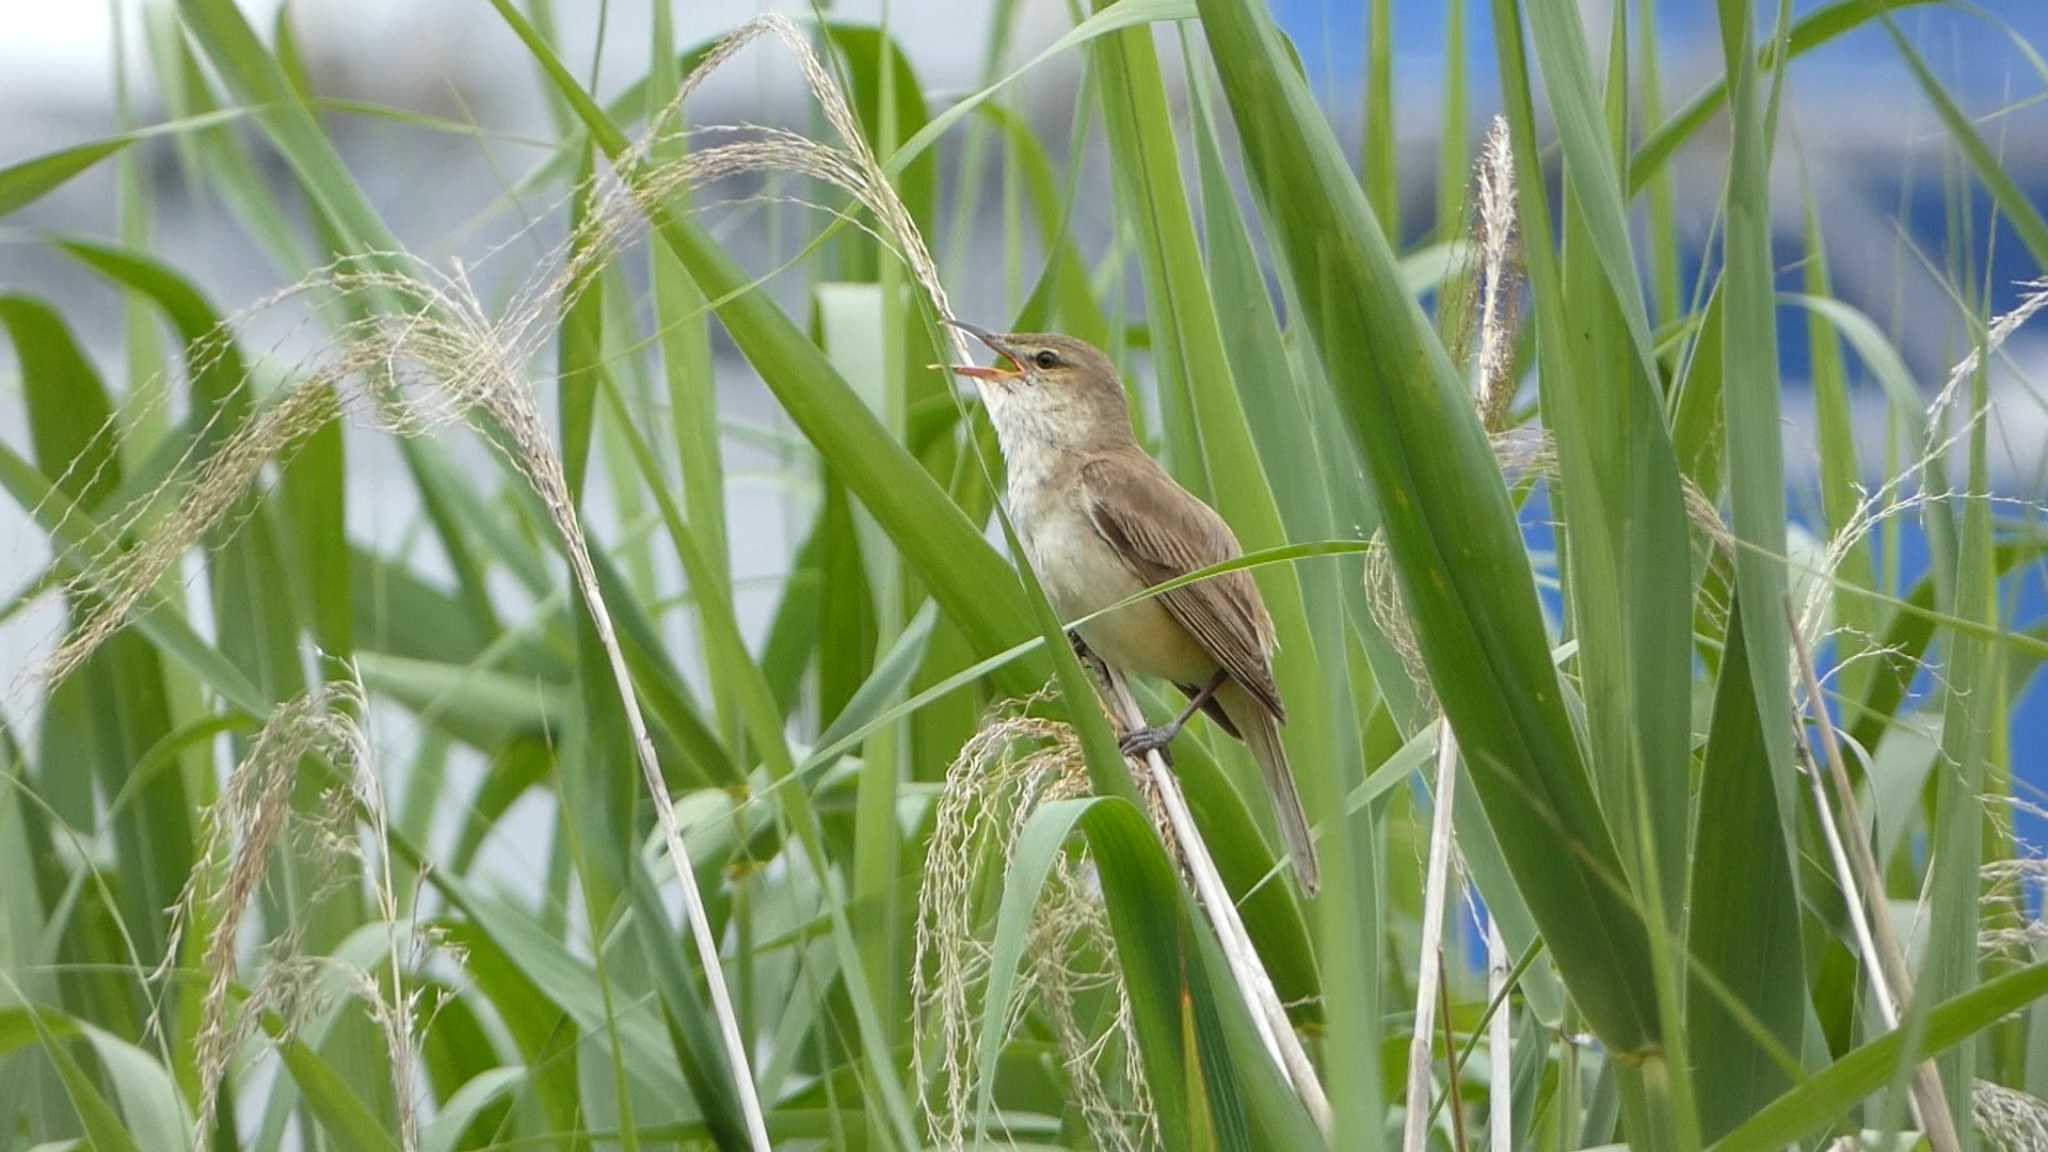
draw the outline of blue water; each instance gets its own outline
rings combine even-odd
[[[2048,5],[2036,0],[1978,0],[1979,14],[1933,4],[1900,12],[1894,18],[1952,93],[1963,101],[1997,100],[2039,89],[2030,67],[2013,49],[2011,35],[2039,47],[2048,43]],[[1275,20],[1294,40],[1317,92],[1354,102],[1359,97],[1367,33],[1367,5],[1359,0],[1271,0]],[[1867,90],[1912,82],[1882,25],[1869,24],[1800,59],[1794,70],[1795,81]],[[1402,95],[1434,92],[1442,67],[1447,0],[1395,0],[1392,7],[1396,92]],[[1718,65],[1721,35],[1714,7],[1694,0],[1657,0],[1657,28],[1668,74],[1681,45],[1710,53]],[[1487,0],[1451,0],[1465,3],[1468,81],[1475,105],[1486,106],[1497,89],[1497,67]],[[1778,6],[1775,0],[1758,0],[1755,8],[1759,39],[1770,33]],[[1795,0],[1795,20],[1819,6],[1815,0]],[[1604,44],[1605,28],[1588,30]],[[1632,15],[1637,0],[1625,0]]]

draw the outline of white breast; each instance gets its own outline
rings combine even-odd
[[[1011,508],[1025,552],[1055,612],[1066,622],[1087,616],[1139,593],[1145,587],[1095,530],[1071,489],[1055,490],[1044,478],[1012,473]],[[1186,684],[1205,682],[1217,666],[1156,599],[1138,602],[1082,625],[1077,629],[1092,651],[1113,666]]]

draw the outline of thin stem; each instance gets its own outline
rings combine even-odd
[[[1468,1152],[1468,1148],[1458,1076],[1454,1072],[1446,1079],[1456,1152]],[[1457,1048],[1451,1021],[1451,1006],[1447,982],[1440,979],[1438,983],[1438,1000],[1442,1031],[1447,1056]],[[1443,951],[1440,945],[1436,953],[1436,965],[1440,973],[1444,967]]]
[[[1460,1077],[1480,1045],[1480,1030],[1491,1028],[1496,1018],[1505,1016],[1507,995],[1535,960],[1543,947],[1540,937],[1534,940],[1512,967],[1505,971],[1505,978],[1499,989],[1493,992],[1466,1042],[1450,1059],[1448,1074],[1451,1078]],[[1433,1124],[1446,1105],[1449,1096],[1439,1094],[1432,1104],[1428,1121]]]
[[[1415,1012],[1409,1049],[1408,1077],[1403,1132],[1402,1152],[1424,1152],[1431,1113],[1432,1021],[1441,974],[1441,944],[1447,894],[1458,744],[1448,724],[1440,722],[1435,791],[1435,806],[1425,884]]]
[[[1195,885],[1198,900],[1209,917],[1236,984],[1268,1053],[1285,1073],[1312,1118],[1327,1139],[1334,1127],[1328,1098],[1294,1030],[1190,812],[1175,777],[1158,751],[1150,750],[1144,756],[1145,767],[1166,811],[1169,824]],[[1112,711],[1124,729],[1134,731],[1146,725],[1143,714],[1120,673],[1105,666]]]
[[[1490,1077],[1488,1133],[1491,1152],[1512,1152],[1512,1024],[1509,1013],[1503,1008],[1494,1012],[1489,1025],[1489,1059]],[[1489,913],[1487,929],[1487,958],[1489,998],[1496,1003],[1504,999],[1510,979],[1510,962],[1506,943],[1501,934],[1496,918]]]
[[[1875,941],[1861,900],[1852,898],[1847,903],[1851,923],[1863,960],[1877,990],[1876,1002],[1880,1018],[1888,1031],[1898,1026],[1897,1008],[1885,972],[1886,965]],[[1853,884],[1854,869],[1848,858],[1818,770],[1807,773],[1820,823],[1839,881],[1852,896],[1858,887]],[[1812,750],[1802,726],[1799,734],[1801,743],[1809,761],[1813,759]]]
[[[757,1152],[769,1152],[771,1147],[747,1054],[724,977],[719,947],[710,930],[710,922],[681,832],[614,628],[579,526],[574,531],[564,530],[571,570],[583,595],[619,693],[644,782],[654,804],[666,850],[676,872],[687,918],[704,972],[713,1011],[731,1065],[738,1099],[752,1146]],[[573,523],[573,515],[564,504],[558,511]]]

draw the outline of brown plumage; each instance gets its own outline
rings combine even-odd
[[[1016,370],[964,367],[956,370],[978,379],[1009,468],[1009,506],[1025,551],[1056,611],[1066,620],[1085,618],[1148,588],[1237,557],[1242,549],[1222,517],[1180,486],[1141,449],[1132,433],[1123,389],[1108,357],[1082,342],[1054,334],[992,334],[961,325],[1019,366]],[[1171,680],[1252,751],[1270,795],[1276,821],[1304,891],[1313,894],[1318,886],[1315,852],[1280,736],[1287,713],[1272,675],[1273,627],[1252,576],[1240,570],[1197,581],[1096,617],[1075,629],[1093,652],[1113,667]],[[1165,729],[1135,735],[1164,741],[1177,731],[1184,718]]]
[[[1097,456],[1080,469],[1092,525],[1148,587],[1239,557],[1243,551],[1225,522],[1214,511],[1179,487],[1156,463],[1133,447],[1133,451]],[[1249,571],[1232,571],[1161,593],[1166,609],[1231,676],[1284,724],[1285,708],[1272,677],[1270,654],[1275,646],[1271,620]]]

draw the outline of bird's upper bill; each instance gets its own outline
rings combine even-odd
[[[1022,376],[1023,372],[1015,366],[1017,361],[1004,342],[1003,338],[971,324],[947,318],[946,323],[970,334],[1010,363],[1012,367],[964,365],[951,365],[951,370],[956,374],[984,381],[1008,381]]]

